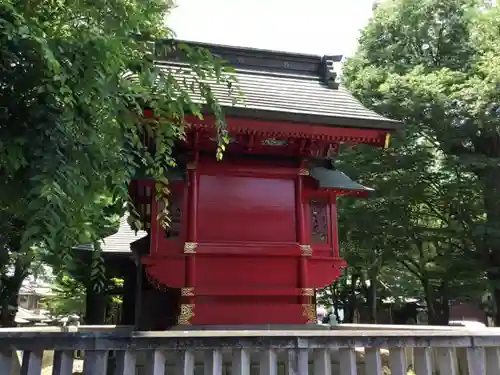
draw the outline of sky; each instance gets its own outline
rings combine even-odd
[[[320,55],[335,54],[350,56],[355,52],[360,29],[364,27],[371,16],[373,0],[176,0],[177,7],[168,18],[168,24],[174,31],[179,39],[191,41],[214,43],[227,45]]]

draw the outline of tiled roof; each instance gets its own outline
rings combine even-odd
[[[38,311],[28,310],[18,306],[17,308],[17,312],[15,318],[16,323],[26,323],[34,321],[38,321],[47,320],[48,318],[46,315],[42,314]]]
[[[219,102],[225,107],[228,114],[260,119],[291,121],[319,124],[327,126],[340,126],[370,128],[396,129],[402,125],[398,122],[384,117],[365,107],[343,87],[331,83],[336,74],[333,70],[335,65],[340,63],[341,56],[315,56],[251,49],[195,43],[190,44],[206,48],[235,68],[236,87],[242,92],[243,97],[238,98],[237,91],[220,84],[211,83],[211,87]],[[166,57],[157,52],[157,64],[162,68],[172,71],[179,82],[186,82],[186,88],[191,87],[193,74],[187,65],[182,63],[182,57],[168,55]],[[234,98],[241,101],[236,104],[232,103]]]
[[[238,99],[234,90],[232,96],[229,89],[222,84],[211,84],[212,91],[221,105],[225,107],[227,112],[247,117],[279,119],[339,126],[348,126],[368,128],[375,128],[386,127],[390,130],[399,124],[397,122],[387,119],[373,111],[366,108],[342,86],[337,89],[328,88],[321,78],[294,74],[287,74],[254,70],[245,70],[237,69],[235,75],[236,85],[243,95]],[[180,80],[187,78],[192,74],[185,65],[178,63],[162,63],[161,67],[175,72],[175,76]],[[238,100],[233,105],[233,98]]]
[[[131,228],[127,221],[128,213],[120,219],[119,227],[116,233],[104,238],[100,241],[101,243],[101,248],[103,252],[121,252],[119,253],[131,252],[130,245],[134,242],[146,236],[148,232],[144,231],[138,231],[137,233],[133,230]],[[75,249],[82,250],[93,250],[93,244],[83,244],[74,247]]]

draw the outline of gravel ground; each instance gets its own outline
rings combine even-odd
[[[73,365],[73,374],[83,373],[83,360],[79,360],[75,359]],[[41,375],[52,375],[52,366],[47,366],[42,370]]]

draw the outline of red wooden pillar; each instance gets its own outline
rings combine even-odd
[[[304,163],[302,162],[295,182],[296,186],[296,195],[295,199],[296,209],[297,239],[301,252],[301,256],[299,260],[299,269],[298,288],[300,288],[300,294],[299,301],[302,305],[303,309],[303,315],[306,319],[307,323],[314,323],[315,310],[312,302],[312,298],[314,294],[314,290],[308,287],[308,266],[307,268],[308,259],[312,254],[312,250],[310,244],[307,244],[305,224],[306,217],[304,209],[303,198],[304,176],[307,176],[309,173],[308,169],[304,168]]]
[[[330,193],[330,211],[331,215],[330,219],[331,225],[331,235],[332,239],[331,239],[333,246],[333,257],[336,258],[340,257],[339,249],[338,228],[337,202],[337,195],[334,193]]]
[[[199,178],[197,168],[198,157],[197,153],[193,161],[187,165],[187,216],[187,232],[186,241],[184,246],[185,262],[185,288],[182,288],[181,295],[183,299],[179,321],[179,324],[191,324],[191,319],[194,315],[195,305],[195,298],[196,276],[195,268],[197,241],[197,224],[198,202],[198,186]]]
[[[295,199],[296,215],[297,231],[297,242],[301,245],[305,244],[306,233],[305,226],[305,220],[303,200],[303,182],[304,176],[308,174],[308,169],[301,168],[295,181],[295,190],[296,194]]]

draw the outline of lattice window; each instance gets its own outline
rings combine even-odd
[[[137,195],[138,206],[138,213],[139,213],[145,229],[148,230],[150,229],[151,219],[151,203],[152,197],[151,186],[144,184],[139,184]]]
[[[328,204],[326,201],[318,200],[310,200],[310,217],[311,243],[328,243]]]
[[[170,239],[179,237],[181,232],[182,218],[182,201],[181,197],[172,197],[169,205],[170,225],[165,229],[165,233],[166,237]]]
[[[170,225],[164,229],[166,239],[174,239],[179,237],[181,233],[182,219],[182,201],[183,203],[182,195],[169,195],[169,208]]]

